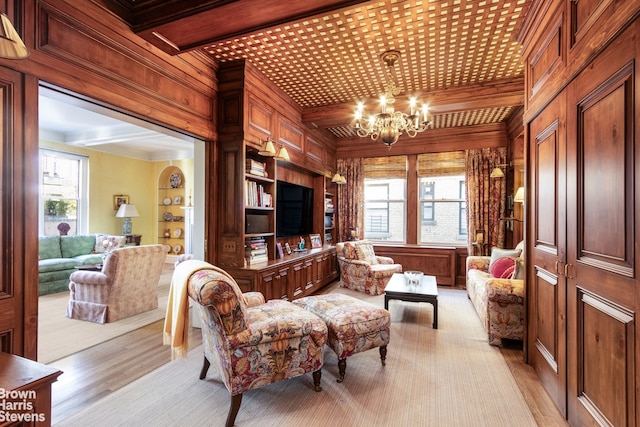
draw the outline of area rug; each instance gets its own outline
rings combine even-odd
[[[431,304],[391,301],[389,307],[392,316],[391,339],[388,349],[386,366],[381,365],[377,348],[348,358],[345,382],[337,383],[338,368],[335,354],[326,348],[321,392],[314,392],[311,374],[245,392],[236,422],[237,426],[383,426],[536,426],[535,421],[499,349],[488,345],[486,335],[474,310],[464,291],[441,288],[439,299],[439,330],[431,329],[433,312]],[[76,414],[56,424],[60,426],[90,425],[95,426],[173,426],[178,425],[201,426],[224,425],[231,397],[220,379],[211,369],[205,380],[198,379],[203,353],[200,345],[189,352],[187,360],[172,362],[133,382]],[[334,290],[383,306],[383,296],[372,297],[341,288]]]
[[[39,297],[38,346],[38,362],[47,364],[126,333],[147,325],[164,318],[167,304],[169,287],[172,270],[167,270],[161,274],[158,291],[159,301],[159,307],[155,309],[111,323],[102,324],[67,318],[65,313],[69,297],[69,292],[56,293]]]

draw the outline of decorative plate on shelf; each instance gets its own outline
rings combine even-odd
[[[182,229],[180,228],[176,228],[173,233],[174,237],[177,238],[181,237],[182,233]]]
[[[181,204],[181,196],[175,196],[173,200],[173,204],[177,205]]]
[[[179,188],[181,184],[181,177],[179,173],[174,173],[170,175],[170,184],[172,188]]]
[[[164,197],[163,204],[166,205],[170,205],[171,203],[171,198],[167,197],[165,199]]]
[[[182,247],[180,244],[177,244],[173,246],[173,251],[176,255],[177,254],[181,251]]]
[[[165,212],[163,215],[164,222],[165,221],[172,221],[173,217],[172,213],[170,212]]]

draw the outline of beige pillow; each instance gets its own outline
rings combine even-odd
[[[370,242],[359,242],[356,246],[356,250],[358,259],[369,263],[370,264],[379,264],[375,254],[373,246]]]

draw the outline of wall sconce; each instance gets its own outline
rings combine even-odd
[[[261,149],[257,153],[263,156],[272,157],[276,156],[276,151],[274,147],[273,143],[269,138],[261,144]]]
[[[498,164],[492,171],[490,175],[491,178],[504,178],[505,176],[504,172],[503,172],[502,168],[507,168],[512,166],[512,162],[505,164]]]
[[[490,175],[491,178],[502,178],[505,176],[501,168],[499,167],[497,167],[493,169]]]
[[[282,145],[281,145],[276,155],[275,154],[275,159],[278,160],[290,161],[290,158],[288,152],[284,146]]]
[[[524,203],[525,201],[525,196],[524,187],[519,187],[516,192],[514,196],[514,202]]]
[[[336,172],[332,178],[332,183],[335,183],[339,185],[346,184],[346,182],[347,182],[345,177]]]
[[[0,58],[11,59],[24,59],[29,56],[29,52],[6,14],[0,12]]]
[[[277,160],[291,161],[288,152],[284,146],[280,144],[279,150],[277,152],[273,142],[270,138],[266,138],[268,139],[262,143],[258,154],[268,157],[273,157]]]

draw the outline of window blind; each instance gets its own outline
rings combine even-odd
[[[417,172],[419,177],[430,176],[441,176],[460,175],[465,173],[465,155],[464,151],[454,151],[450,152],[428,153],[418,155],[418,159]]]
[[[370,158],[363,159],[363,172],[364,178],[406,178],[407,172],[407,157],[403,155],[401,156],[394,156]]]

